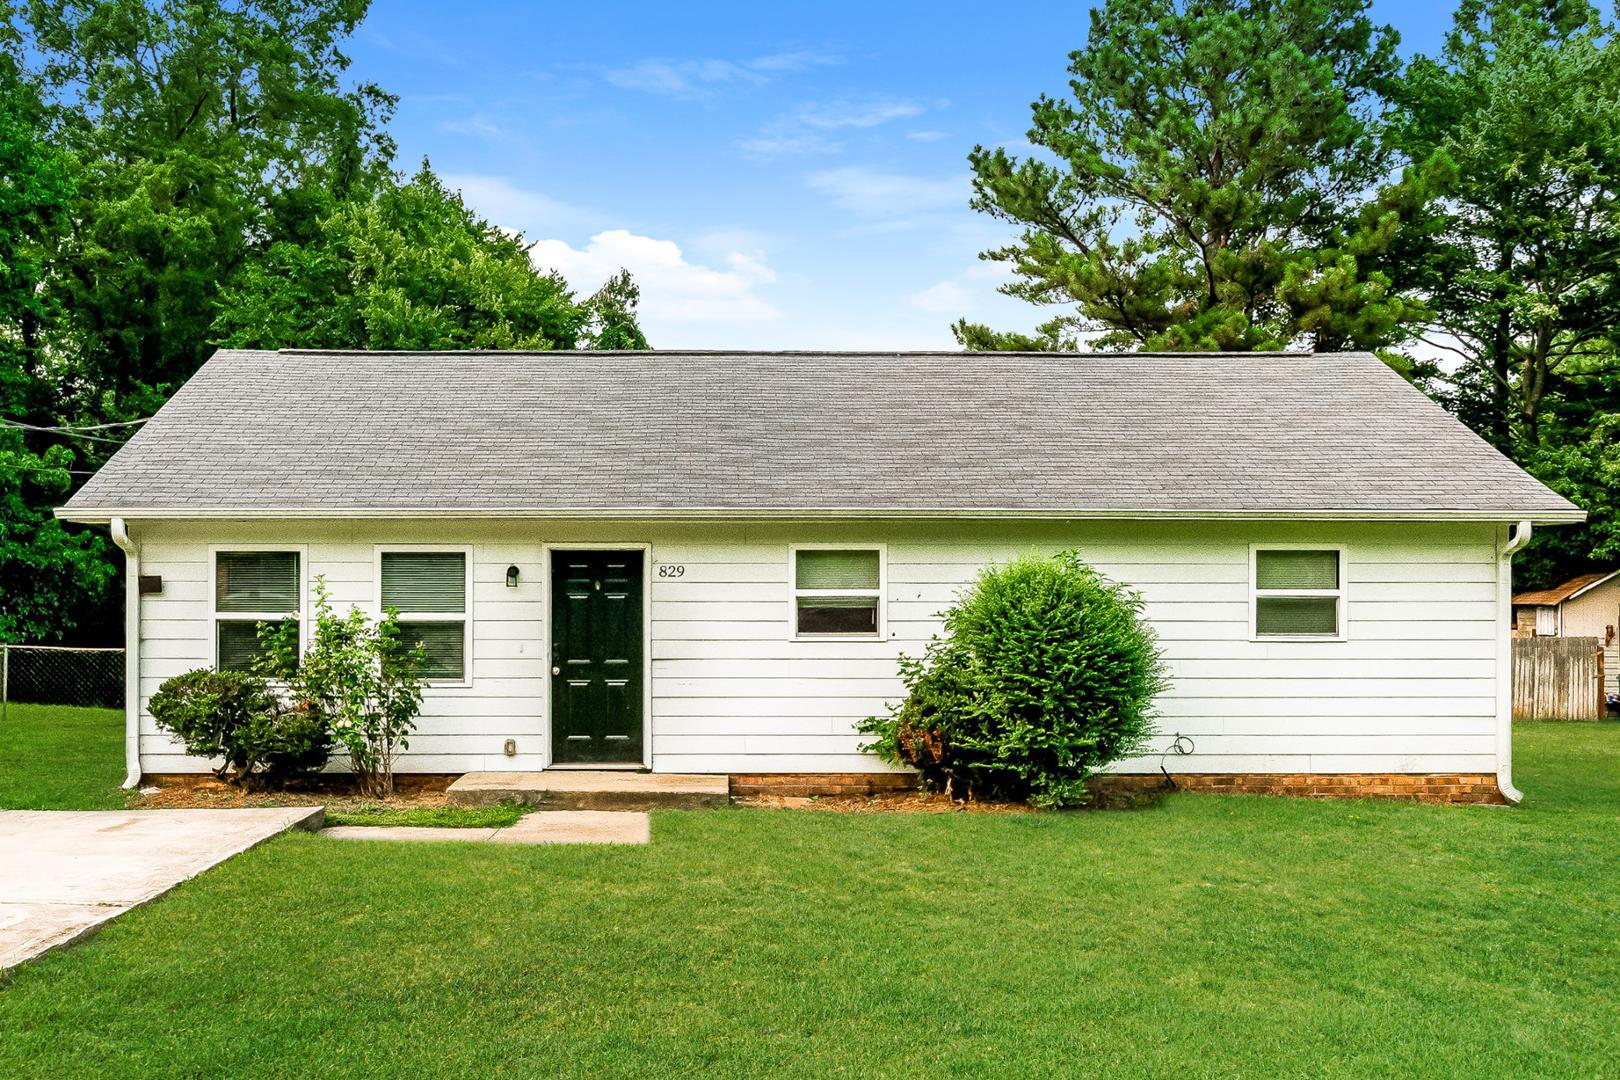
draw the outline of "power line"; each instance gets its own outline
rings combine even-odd
[[[54,434],[69,438],[104,443],[116,446],[122,446],[126,440],[95,435],[83,434],[74,429],[34,425],[12,420],[0,419],[0,427],[46,434]]]
[[[52,425],[40,429],[55,431],[93,431],[132,426],[142,424],[149,421],[153,417],[147,417],[124,421],[85,425]]]

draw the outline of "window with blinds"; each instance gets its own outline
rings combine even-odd
[[[1338,549],[1289,549],[1256,549],[1254,555],[1254,636],[1258,638],[1335,638],[1343,635],[1342,552]]]
[[[215,555],[214,593],[216,652],[216,669],[223,671],[249,671],[263,652],[260,642],[260,628],[270,624],[296,624],[300,598],[300,554],[295,551],[257,551],[237,552],[219,551]]]
[[[380,557],[380,588],[382,608],[395,611],[406,641],[421,646],[426,656],[422,676],[431,681],[460,683],[466,681],[468,556],[464,551],[429,552],[413,551],[384,551]]]
[[[794,549],[793,554],[795,633],[800,636],[844,635],[853,636],[877,636],[880,631],[882,592],[882,550],[878,548],[817,549]]]

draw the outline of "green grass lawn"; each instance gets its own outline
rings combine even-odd
[[[123,809],[127,800],[120,786],[125,777],[123,712],[118,710],[9,703],[0,730],[0,809]]]
[[[1521,809],[1182,795],[1145,810],[1043,815],[858,815],[754,809],[657,814],[650,847],[572,848],[347,843],[300,833],[271,842],[195,880],[77,946],[22,967],[0,991],[0,1076],[186,1076],[1189,1075],[1604,1076],[1620,1067],[1620,724],[1523,726],[1517,731]]]
[[[463,828],[502,828],[515,824],[529,809],[509,802],[486,807],[357,805],[339,809],[327,808],[326,823],[330,826],[397,826]]]

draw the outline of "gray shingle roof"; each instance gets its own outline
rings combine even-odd
[[[289,513],[732,511],[1023,512],[1039,515],[1364,516],[1576,519],[1579,510],[1528,476],[1371,355],[626,353],[365,353],[220,351],[72,499],[62,513],[77,518]]]

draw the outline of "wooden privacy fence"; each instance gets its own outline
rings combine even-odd
[[[1604,714],[1602,642],[1596,637],[1555,638],[1554,637],[1515,638],[1512,642],[1512,713],[1515,720],[1600,720]]]

